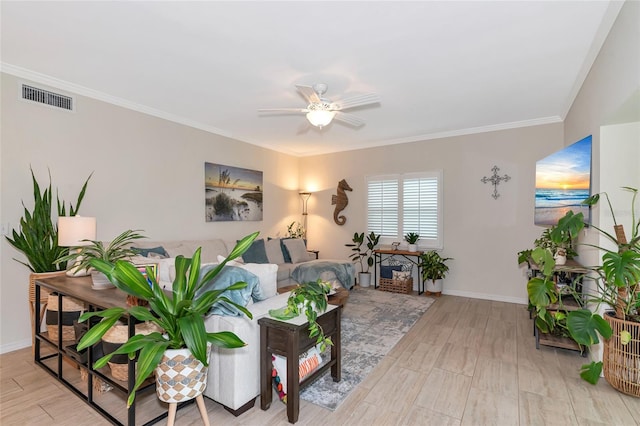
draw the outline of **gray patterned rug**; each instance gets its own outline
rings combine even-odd
[[[347,304],[343,310],[341,327],[342,355],[342,367],[341,382],[334,383],[328,372],[301,392],[300,398],[334,411],[356,386],[363,380],[427,310],[434,300],[428,297],[398,294],[369,289],[357,289],[351,291]]]

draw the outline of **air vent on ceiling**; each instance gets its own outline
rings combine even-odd
[[[22,98],[28,100],[63,109],[71,111],[73,110],[73,98],[45,90],[37,88],[24,84],[22,86]]]

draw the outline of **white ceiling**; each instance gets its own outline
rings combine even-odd
[[[455,2],[451,1],[389,2],[22,2],[1,1],[2,71],[52,86],[101,99],[251,143],[301,156],[557,121],[563,120],[622,4],[608,1]],[[309,126],[303,114],[268,116],[256,112],[260,108],[307,106],[293,85],[318,83],[328,83],[328,99],[371,92],[379,93],[381,104],[347,111],[367,120],[364,127],[356,129],[335,122],[321,130]]]

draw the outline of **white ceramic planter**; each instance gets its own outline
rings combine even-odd
[[[360,271],[358,280],[361,287],[369,287],[370,285],[371,277],[371,273],[363,273],[361,272]]]
[[[417,244],[409,244],[408,247],[408,251],[411,252],[415,252],[419,251],[417,249]]]
[[[439,294],[442,292],[443,284],[443,280],[441,279],[433,280],[429,279],[425,281],[425,291],[429,293],[432,293]]]
[[[113,288],[115,287],[109,280],[106,275],[100,272],[96,271],[91,271],[92,285],[93,290],[100,290]]]

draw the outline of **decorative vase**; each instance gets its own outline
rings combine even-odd
[[[554,258],[556,265],[565,265],[567,260],[566,253],[567,252],[563,249],[558,249],[555,255],[554,254]]]
[[[417,252],[417,244],[409,244],[408,247],[408,251],[411,252]]]
[[[156,369],[156,392],[159,399],[164,402],[171,403],[176,403],[193,399],[201,395],[205,389],[207,384],[207,376],[208,368],[203,363],[196,359],[188,348],[181,349],[170,349],[166,350],[160,363]],[[209,359],[211,344],[207,343],[207,363]]]
[[[428,295],[433,295],[437,297],[441,296],[443,285],[443,280],[441,279],[431,280],[433,279],[427,279],[425,282],[425,293]]]
[[[359,275],[359,285],[362,287],[369,287],[370,285],[371,277],[371,273],[367,272],[360,272]]]
[[[602,315],[612,329],[612,335],[610,339],[604,340],[603,349],[603,373],[606,380],[613,388],[623,393],[637,397],[640,397],[640,323],[620,319],[615,316],[615,312],[609,311]],[[621,335],[623,331],[627,332],[630,337],[628,341],[623,339]]]

